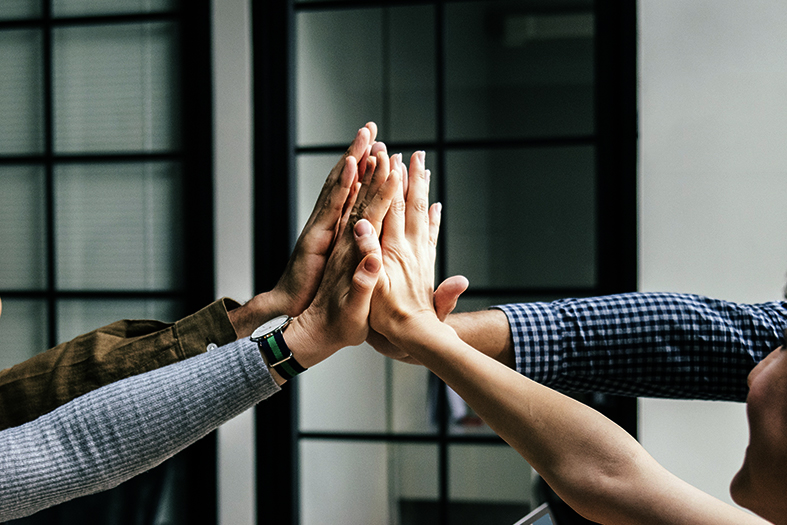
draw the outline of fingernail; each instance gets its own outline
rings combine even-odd
[[[361,220],[356,223],[354,230],[354,234],[359,238],[371,234],[373,230],[371,224],[366,220]]]
[[[368,257],[365,262],[364,265],[365,270],[371,273],[377,273],[380,268],[380,261],[375,257]]]
[[[438,202],[436,204],[436,208],[438,215],[441,215],[442,211],[442,203]]]
[[[427,186],[427,188],[428,188],[430,184],[431,172],[429,169],[425,170],[424,174]]]
[[[419,151],[417,155],[421,168],[422,167],[425,165],[425,155],[426,155],[425,151]]]

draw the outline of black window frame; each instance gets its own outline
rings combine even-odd
[[[296,147],[294,98],[295,17],[297,12],[425,5],[436,7],[437,141],[414,144],[386,142],[390,150],[429,149],[439,177],[444,175],[445,151],[465,148],[558,145],[591,143],[596,147],[597,213],[597,286],[579,289],[528,289],[506,292],[498,290],[468,290],[466,297],[504,297],[557,295],[594,296],[637,291],[637,32],[636,3],[622,0],[595,0],[593,7],[595,15],[595,130],[592,136],[502,141],[445,141],[444,66],[444,6],[462,0],[408,1],[340,0],[282,2],[257,2],[253,4],[255,135],[255,285],[258,290],[271,289],[286,265],[288,254],[268,251],[269,246],[290,246],[294,215],[294,164],[297,153],[343,153],[346,144]],[[458,436],[449,434],[446,417],[442,417],[437,436],[388,434],[299,432],[297,389],[292,385],[256,408],[258,490],[257,495],[258,521],[273,520],[278,523],[299,524],[299,440],[303,438],[385,442],[438,442],[440,459],[440,523],[448,523],[448,446],[459,442],[504,444],[497,436]],[[637,437],[637,398],[610,396],[590,396],[585,400]],[[438,257],[438,280],[447,276],[445,257]],[[445,202],[445,184],[438,184],[437,200]],[[445,413],[445,403],[439,403],[438,411]],[[270,481],[270,474],[275,473],[276,481]]]
[[[0,20],[0,31],[25,29],[40,30],[42,35],[43,149],[37,154],[0,154],[0,166],[42,166],[45,179],[46,282],[43,288],[27,290],[19,289],[0,290],[0,297],[11,299],[31,299],[46,302],[46,341],[49,348],[58,344],[57,321],[57,303],[65,299],[95,300],[114,299],[163,299],[176,301],[183,314],[196,311],[214,300],[213,154],[212,104],[211,23],[210,0],[180,0],[173,9],[157,12],[55,17],[52,12],[52,0],[40,0],[39,16],[20,19]],[[54,178],[55,166],[70,163],[85,164],[143,162],[147,161],[174,161],[179,163],[183,195],[183,253],[178,255],[185,261],[182,287],[176,290],[60,290],[56,283],[57,259],[56,252]],[[144,23],[169,22],[178,24],[180,69],[181,143],[178,149],[166,152],[80,153],[58,153],[54,151],[53,33],[58,28]],[[187,449],[176,457],[184,479],[175,482],[189,503],[182,511],[185,523],[216,524],[218,517],[216,451],[216,435],[212,433]],[[67,523],[83,509],[109,508],[112,504],[112,490],[56,506],[19,521],[23,523]],[[129,483],[150,488],[164,481],[157,473],[163,466],[137,477]],[[152,521],[155,514],[147,514]]]

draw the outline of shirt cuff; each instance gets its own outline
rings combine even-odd
[[[220,347],[235,341],[237,337],[235,330],[229,319],[228,312],[240,306],[237,302],[228,298],[223,298],[214,302],[195,313],[176,322],[174,326],[174,331],[181,354],[184,359],[204,353],[210,348]]]

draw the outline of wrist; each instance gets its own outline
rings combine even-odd
[[[294,318],[284,334],[288,345],[293,355],[303,367],[309,368],[317,364],[336,352],[340,348],[334,348],[325,337],[326,331],[320,328],[318,323],[306,312]]]
[[[241,307],[228,312],[229,319],[237,335],[238,339],[250,336],[255,329],[267,321],[286,312],[283,302],[274,291],[258,294]]]

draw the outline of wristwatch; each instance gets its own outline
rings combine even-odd
[[[297,362],[283,337],[283,333],[293,318],[286,315],[281,315],[264,323],[253,332],[250,339],[258,344],[261,352],[268,362],[269,368],[277,371],[284,379],[288,380],[307,370]]]

